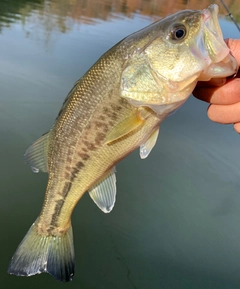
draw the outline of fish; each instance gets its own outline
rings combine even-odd
[[[48,172],[48,181],[42,210],[13,255],[8,268],[8,273],[20,276],[30,276],[46,272],[61,282],[72,280],[74,273],[74,251],[71,215],[77,203],[86,192],[104,213],[109,213],[113,209],[116,199],[116,164],[139,147],[140,158],[146,159],[155,145],[159,134],[160,123],[170,114],[178,109],[190,96],[198,81],[207,81],[213,78],[220,78],[235,75],[239,66],[224,41],[218,19],[218,6],[214,4],[203,10],[184,10],[168,16],[124,38],[104,54],[99,59],[75,84],[69,93],[51,129],[28,148],[24,155],[25,162],[30,165],[34,172]]]

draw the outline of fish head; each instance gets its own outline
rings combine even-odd
[[[184,103],[191,94],[198,81],[207,81],[213,78],[218,78],[230,76],[236,74],[238,69],[238,65],[230,50],[224,41],[221,29],[218,20],[218,5],[212,4],[207,9],[201,10],[186,10],[176,13],[156,22],[151,25],[128,37],[124,40],[132,49],[131,54],[128,58],[122,74],[121,80],[120,95],[128,100],[135,107],[145,106],[150,107],[157,115],[168,114],[175,110]]]

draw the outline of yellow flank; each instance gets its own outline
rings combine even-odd
[[[70,226],[70,217],[73,209],[83,194],[88,190],[112,168],[113,168],[118,161],[123,158],[145,141],[157,125],[159,124],[160,120],[155,113],[149,111],[149,109],[140,109],[146,111],[146,119],[143,120],[140,115],[133,106],[129,105],[128,101],[115,97],[109,97],[109,99],[104,98],[95,113],[96,118],[92,118],[85,128],[82,132],[81,137],[77,142],[71,164],[66,163],[63,177],[57,184],[62,186],[61,194],[50,193],[51,183],[51,178],[49,180],[46,197],[42,212],[39,221],[39,226],[46,226],[46,233],[52,233],[51,230],[64,232]],[[137,126],[133,127],[131,131],[121,132],[120,136],[110,142],[107,141],[108,132],[115,131],[119,132],[118,128],[119,124],[125,123],[126,118],[131,125],[131,118],[135,119],[135,115]],[[53,179],[54,186],[57,180]],[[111,109],[107,110],[110,105]]]

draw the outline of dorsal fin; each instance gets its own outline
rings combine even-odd
[[[24,155],[24,159],[27,164],[31,166],[33,172],[38,173],[39,171],[43,172],[47,172],[48,171],[47,162],[48,155],[49,137],[49,133],[46,133],[31,145],[26,151]]]

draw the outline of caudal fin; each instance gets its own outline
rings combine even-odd
[[[71,226],[64,235],[60,236],[50,236],[39,235],[36,229],[35,222],[31,227],[14,254],[8,268],[8,273],[20,276],[31,276],[36,274],[40,274],[46,272],[52,275],[56,279],[60,281],[71,281],[73,277],[74,273],[74,252],[72,228]]]

